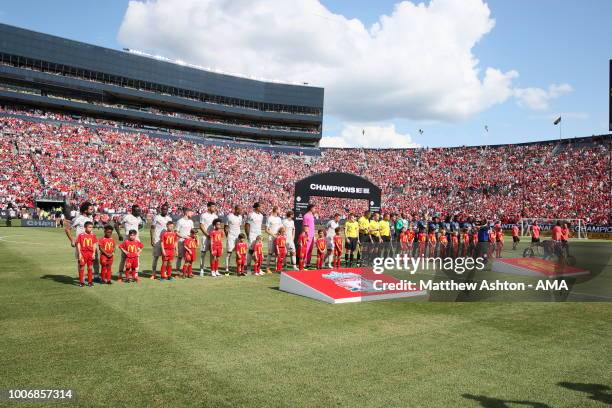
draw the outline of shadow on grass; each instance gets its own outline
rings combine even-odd
[[[43,279],[52,280],[58,283],[66,284],[71,285],[76,285],[78,284],[78,280],[76,277],[64,275],[44,275],[40,277]]]
[[[515,405],[523,405],[528,407],[537,408],[552,408],[548,405],[543,403],[531,401],[523,400],[504,400],[496,398],[493,398],[481,395],[463,394],[462,396],[467,399],[470,399],[479,402],[481,407],[488,408],[509,408]]]
[[[558,385],[564,388],[589,394],[588,399],[595,401],[601,402],[608,405],[612,405],[612,388],[606,385],[590,383],[579,383],[563,382],[559,382]]]

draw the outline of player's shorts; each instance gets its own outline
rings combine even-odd
[[[203,252],[210,250],[210,238],[206,236],[202,236],[201,243],[200,251]]]
[[[83,253],[82,255],[83,259],[82,262],[79,256],[79,265],[81,266],[88,265],[92,265],[94,261],[94,254],[93,252],[91,253]]]
[[[513,241],[513,242],[517,243],[520,242],[520,238],[518,236],[514,236],[512,237]]]
[[[111,257],[101,254],[100,257],[100,265],[103,266],[112,266],[114,257],[113,259],[112,255]]]
[[[326,237],[326,241],[327,249],[329,250],[333,250],[334,248],[334,246],[333,237]]]
[[[540,242],[540,238],[539,237],[537,238],[532,237],[531,242],[534,243],[538,243]]]
[[[174,250],[165,249],[165,255],[162,255],[162,260],[166,262],[171,261],[174,259]],[[127,263],[126,264],[127,266]]]
[[[190,262],[190,263],[195,261],[196,259],[196,253],[190,253],[187,251],[185,251],[184,256],[184,261],[186,262]]]
[[[381,236],[382,241],[385,242],[390,242],[390,236]]]
[[[354,251],[357,249],[358,239],[359,238],[348,238],[345,242],[345,249],[349,251]]]
[[[245,265],[246,263],[246,257],[237,257],[236,260],[236,264],[239,265]]]
[[[139,260],[136,256],[135,258],[126,258],[125,263],[125,269],[133,269],[137,270],[139,266]]]
[[[235,248],[236,243],[238,239],[238,235],[228,235],[227,238],[227,251],[229,252],[233,252]]]
[[[294,241],[288,238],[286,240],[286,247],[288,252],[290,253],[294,253],[296,252],[296,248],[295,243]]]
[[[369,234],[360,232],[359,235],[359,242],[362,244],[369,242]]]
[[[223,248],[223,247],[219,245],[216,245],[211,247],[211,255],[215,257],[219,257],[222,256]]]
[[[160,257],[162,256],[161,245],[161,241],[159,241],[154,244],[152,252],[153,252],[153,257]]]

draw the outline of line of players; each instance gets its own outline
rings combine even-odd
[[[462,227],[448,228],[439,223],[430,223],[426,225],[420,222],[415,223],[386,214],[382,217],[377,213],[370,215],[369,211],[365,211],[356,223],[358,234],[358,243],[360,250],[358,261],[360,256],[364,258],[367,265],[375,257],[389,257],[397,254],[420,257],[462,257],[493,256],[500,257],[504,246],[504,235],[500,222],[493,225],[486,222],[472,224]],[[513,251],[519,243],[519,229],[515,224],[512,229],[513,245]],[[347,237],[353,227],[348,225],[354,221],[349,217],[347,224]],[[347,252],[346,257],[351,256]]]
[[[157,264],[161,257],[160,281],[173,279],[173,262],[176,257],[175,269],[183,278],[193,278],[193,265],[200,247],[200,276],[204,276],[204,261],[206,253],[210,253],[210,274],[214,277],[221,276],[219,265],[225,241],[227,252],[225,263],[225,275],[229,274],[230,258],[235,254],[237,276],[244,276],[248,267],[253,263],[253,275],[263,275],[264,249],[262,234],[263,215],[258,202],[253,205],[253,210],[244,222],[241,208],[237,206],[225,219],[225,224],[217,214],[215,202],[208,202],[206,211],[200,217],[199,230],[194,228],[193,211],[188,208],[183,208],[183,216],[175,224],[169,214],[167,203],[161,206],[151,225],[151,245],[153,249],[153,258],[150,279],[157,279]],[[140,208],[136,205],[132,206],[131,213],[126,215],[119,224],[104,226],[104,237],[99,240],[93,232],[93,206],[86,201],[80,206],[79,213],[65,228],[66,235],[75,249],[80,285],[85,285],[85,269],[87,269],[87,284],[92,287],[94,273],[103,284],[112,284],[111,273],[115,250],[119,249],[121,257],[117,281],[127,283],[139,280],[140,255],[144,246],[139,238],[139,227],[142,221]],[[267,219],[265,230],[268,235],[267,273],[271,273],[270,262],[275,257],[275,271],[280,272],[284,268],[286,256],[290,256],[293,268],[297,269],[297,253],[294,242],[295,228],[292,211],[287,212],[286,218],[281,219],[275,206]],[[308,232],[307,228],[301,235],[300,258],[300,268],[304,270]],[[334,260],[334,265],[339,265],[342,247],[340,229],[336,228],[337,241]],[[116,231],[121,244],[117,245],[113,238],[113,231]],[[128,236],[125,242],[121,232],[121,224]],[[202,234],[201,243],[198,237],[198,233]],[[244,224],[245,233],[240,232]],[[74,228],[76,237],[71,233]]]
[[[352,213],[345,222],[343,239],[339,225],[340,215],[336,214],[313,238],[306,224],[299,236],[297,251],[295,245],[295,227],[292,211],[287,212],[282,220],[275,206],[268,216],[265,227],[268,239],[267,273],[271,273],[271,261],[275,258],[275,271],[281,272],[289,255],[294,270],[302,270],[310,266],[309,250],[316,247],[316,268],[340,267],[343,252],[346,267],[368,265],[373,258],[403,254],[422,257],[492,256],[501,257],[504,243],[504,235],[499,223],[492,226],[475,224],[460,231],[406,222],[399,229],[387,215],[371,214],[366,211],[357,221]],[[245,217],[240,207],[236,206],[223,222],[217,213],[215,203],[209,201],[206,212],[200,215],[199,230],[194,228],[193,211],[188,208],[183,208],[183,216],[175,224],[169,214],[167,203],[161,206],[151,225],[151,242],[153,257],[150,279],[156,279],[158,260],[162,257],[160,281],[173,279],[173,262],[176,257],[175,270],[183,277],[193,277],[193,266],[200,251],[200,276],[204,276],[205,253],[210,252],[210,274],[214,277],[221,276],[219,265],[225,241],[227,250],[224,275],[228,275],[231,257],[235,254],[236,274],[243,277],[252,264],[252,273],[258,276],[263,275],[264,249],[262,234],[264,217],[258,203],[254,203],[252,212]],[[119,225],[105,227],[104,237],[98,242],[92,231],[93,206],[84,202],[79,213],[66,228],[66,233],[76,251],[80,283],[84,285],[84,268],[88,268],[88,283],[92,283],[92,271],[99,275],[102,283],[109,283],[115,248],[119,248],[121,257],[117,280],[122,282],[124,273],[126,282],[138,281],[139,257],[143,247],[139,239],[140,209],[136,204],[121,222],[129,239],[124,242]],[[518,226],[514,225],[512,231],[514,250],[519,240]],[[117,246],[112,237],[113,229],[117,232],[121,245]],[[536,225],[532,232],[536,239],[539,231]],[[76,230],[77,238],[72,238],[71,227]],[[240,232],[243,225],[245,233]],[[200,243],[198,232],[202,235]]]

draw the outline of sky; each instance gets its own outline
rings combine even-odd
[[[564,138],[608,133],[609,61],[612,57],[612,26],[608,21],[612,11],[612,1],[492,0],[369,1],[365,0],[207,0],[91,1],[57,0],[53,2],[22,0],[18,2],[0,2],[0,22],[115,49],[132,48],[230,72],[292,82],[306,82],[326,88],[322,145],[379,147],[446,146],[515,143],[558,138],[560,129]],[[560,127],[551,124],[558,115],[563,117]]]

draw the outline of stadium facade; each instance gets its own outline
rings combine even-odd
[[[119,51],[6,25],[0,23],[0,103],[71,114],[76,117],[83,116],[129,123],[142,128],[200,135],[210,138],[255,142],[275,145],[318,146],[321,137],[324,93],[323,88],[303,85],[294,85],[262,81],[213,72],[125,51]]]

